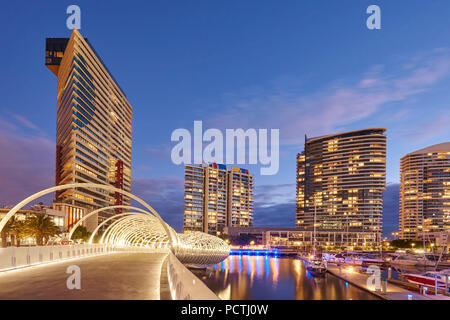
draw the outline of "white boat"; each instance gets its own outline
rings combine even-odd
[[[326,275],[327,269],[325,262],[323,260],[317,259],[316,258],[308,262],[307,267],[307,271],[312,275],[318,277],[322,277]]]
[[[425,286],[435,287],[437,282],[437,286],[440,288],[446,288],[450,283],[450,269],[439,271],[432,271],[426,272],[422,274],[408,273],[402,275],[408,280],[408,282]]]
[[[399,255],[395,257],[391,260],[391,264],[393,265],[404,266],[435,266],[436,262],[432,260],[431,260],[425,255],[420,256],[416,255],[407,254],[403,255]]]
[[[381,266],[385,265],[385,261],[383,259],[379,258],[372,257],[368,256],[363,256],[356,260],[356,264],[364,266],[374,265]]]
[[[438,262],[438,258],[431,254],[426,254],[422,256],[421,257],[421,258],[416,266],[436,266],[437,262]]]
[[[345,256],[343,254],[337,253],[339,254],[333,254],[329,255],[327,260],[331,263],[340,264],[341,264],[345,262]]]

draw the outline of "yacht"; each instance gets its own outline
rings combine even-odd
[[[326,265],[324,261],[316,258],[315,258],[310,261],[309,261],[307,266],[307,270],[312,276],[321,277],[325,276],[327,269]]]
[[[427,255],[423,255],[421,256],[409,254],[404,254],[406,255],[399,255],[395,257],[391,260],[391,264],[395,266],[395,265],[400,266],[435,266],[436,262]]]
[[[381,258],[377,258],[369,255],[361,256],[361,257],[355,261],[356,264],[364,266],[368,266],[372,265],[383,266],[385,265],[385,261]]]
[[[437,281],[438,288],[447,288],[450,283],[450,269],[439,271],[432,271],[426,272],[422,274],[408,273],[402,275],[411,283],[422,285],[426,286],[435,287]]]

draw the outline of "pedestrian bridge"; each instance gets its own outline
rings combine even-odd
[[[98,226],[86,244],[76,245],[43,246],[29,247],[12,247],[0,249],[0,299],[172,299],[217,299],[216,295],[185,266],[203,267],[221,262],[229,255],[229,247],[222,239],[205,233],[177,234],[148,203],[130,193],[107,185],[88,183],[78,183],[53,187],[39,192],[25,199],[11,209],[0,222],[0,232],[14,214],[29,203],[40,197],[49,193],[75,188],[92,188],[121,193],[137,202],[141,207],[118,205],[106,207],[90,212],[74,226],[69,234],[69,240],[74,230],[92,215],[107,210],[113,215]],[[65,282],[70,275],[66,273],[66,268],[72,264],[81,268],[81,289],[68,289]],[[99,239],[98,243],[94,243],[94,237],[103,225],[107,226]]]

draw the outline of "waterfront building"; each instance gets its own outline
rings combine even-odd
[[[359,246],[370,246],[379,244],[382,228],[382,204],[385,187],[386,159],[386,138],[384,128],[370,128],[312,138],[305,137],[305,149],[303,153],[297,155],[297,204],[296,227],[300,230],[311,230],[315,227],[318,232],[343,232],[351,234],[363,234],[362,238],[357,242]]]
[[[74,29],[70,38],[47,38],[45,64],[57,77],[56,179],[56,185],[87,182],[111,185],[129,192],[131,185],[132,108],[128,102],[126,96],[88,40]],[[130,205],[130,200],[118,193],[112,193],[101,190],[78,188],[55,192],[55,202],[71,205],[73,210],[78,211],[78,208],[84,208],[88,212],[101,207],[123,204]],[[100,220],[106,218],[111,212],[104,211],[99,218],[94,216],[87,223],[91,232]],[[82,216],[77,214],[77,219]]]
[[[248,228],[236,227],[225,227],[224,234],[233,241],[238,241],[242,239],[254,242],[255,245],[262,245],[269,249],[281,248],[294,250],[309,251],[315,246],[316,250],[331,251],[340,251],[353,250],[366,250],[375,249],[374,243],[377,239],[375,234],[370,234],[368,239],[368,234],[361,231],[355,231],[353,230],[348,232],[343,230],[300,230],[296,228],[266,227],[252,227]],[[366,246],[363,248],[363,239],[365,239]]]
[[[253,221],[253,177],[249,174],[248,170],[235,167],[228,169],[225,165],[213,163],[208,165],[185,165],[185,172],[184,213],[184,222],[183,231],[186,233],[199,231],[219,235],[223,232],[223,228],[227,226],[235,226],[248,227],[252,225]]]
[[[44,214],[50,217],[53,221],[55,225],[59,227],[62,232],[70,231],[71,224],[69,226],[70,218],[71,214],[75,214],[75,212],[70,214],[62,208],[54,205],[51,206],[40,203],[31,206],[28,212],[26,209],[25,212],[26,212],[38,215],[40,214]],[[83,210],[78,214],[83,215]]]
[[[400,214],[399,218],[400,234],[400,239],[413,240],[423,240],[425,235],[425,240],[435,241],[437,237],[440,233],[445,233],[450,230],[450,142],[446,142],[424,148],[408,154],[401,158],[400,189]]]

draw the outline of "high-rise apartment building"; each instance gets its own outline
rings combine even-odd
[[[305,149],[303,153],[297,155],[297,206],[296,227],[302,230],[313,230],[315,224],[316,230],[333,232],[337,231],[362,232],[357,246],[361,246],[370,242],[379,241],[380,234],[382,229],[382,197],[385,186],[386,158],[386,143],[385,128],[372,128],[335,134],[314,138],[305,139]]]
[[[56,155],[56,185],[87,182],[111,185],[130,192],[131,182],[132,110],[125,95],[87,39],[82,37],[78,30],[73,30],[70,38],[46,38],[46,55],[45,64],[57,77],[57,124]],[[130,200],[118,193],[112,193],[99,189],[75,188],[55,193],[55,202],[72,205],[76,208],[85,208],[89,211],[102,207],[118,204],[129,204]],[[91,220],[91,228],[97,224],[96,217]],[[108,212],[104,212],[98,219],[108,216]]]
[[[185,165],[185,191],[184,196],[185,200],[184,219],[184,232],[191,232],[200,231],[213,234],[220,234],[226,226],[230,226],[247,227],[252,225],[253,219],[253,178],[246,169],[241,169],[233,166],[230,170],[224,165],[214,163],[207,165]]]
[[[409,240],[422,240],[425,235],[425,240],[434,233],[444,232],[450,230],[450,142],[430,146],[408,154],[401,158],[400,210],[399,224],[400,228],[399,238]]]

